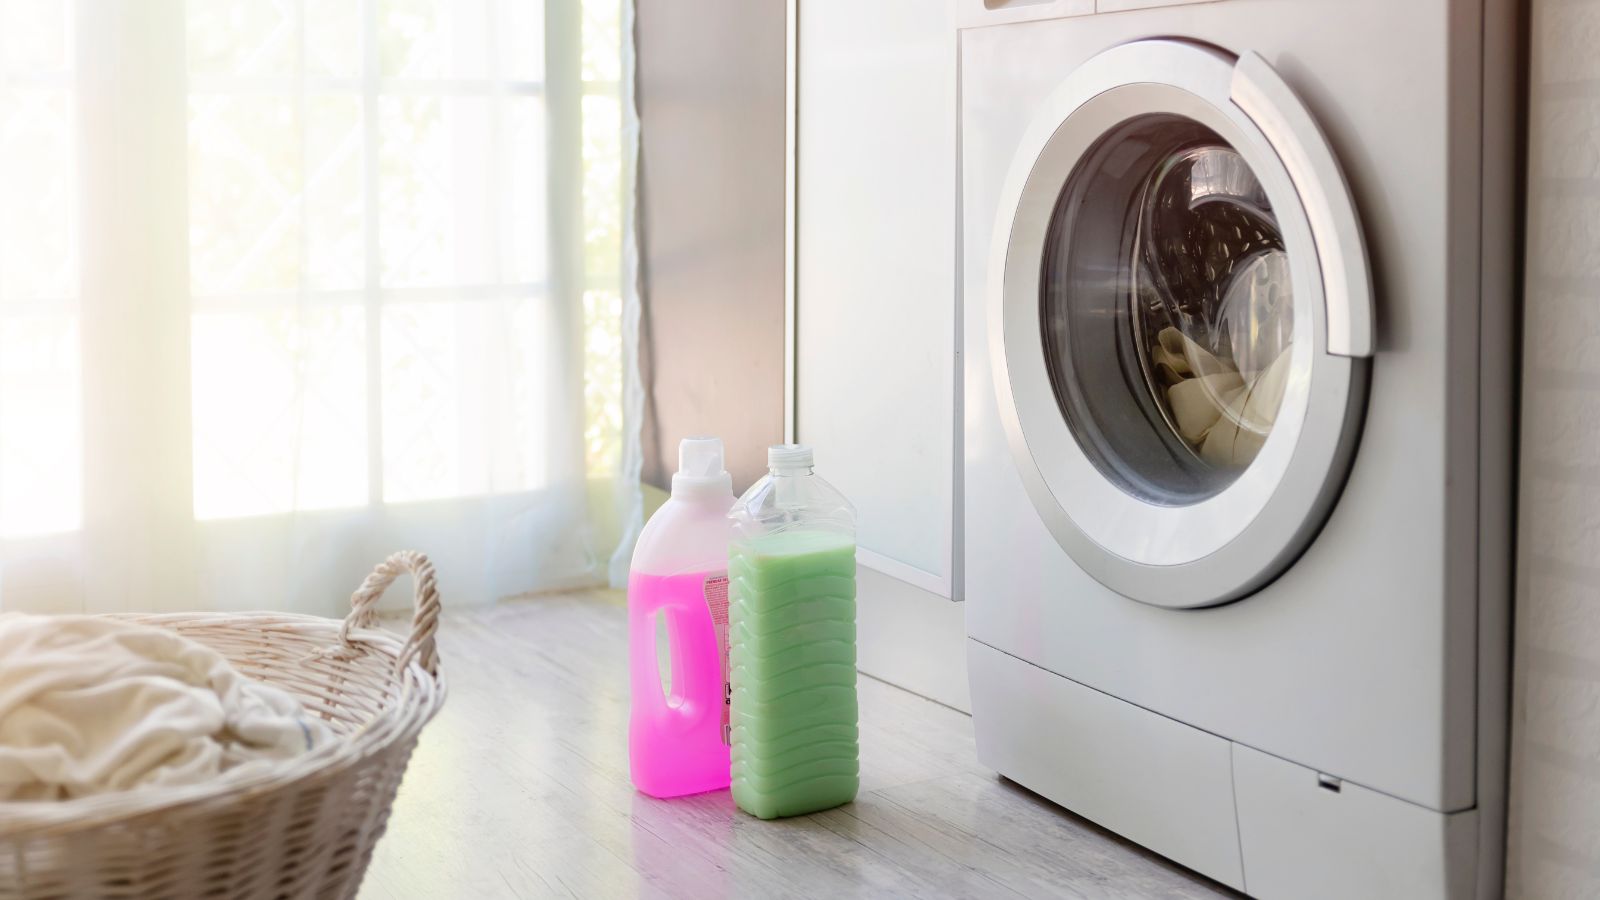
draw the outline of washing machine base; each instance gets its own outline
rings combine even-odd
[[[1258,897],[1466,898],[1477,894],[1477,810],[1442,813],[1382,794],[1230,741],[1118,699],[970,639],[967,654],[979,760],[1001,774],[1067,808],[1208,877]]]

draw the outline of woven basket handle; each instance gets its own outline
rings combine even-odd
[[[437,675],[438,662],[435,641],[441,607],[433,566],[427,556],[417,551],[400,551],[391,555],[368,575],[351,598],[352,609],[341,625],[340,636],[345,643],[350,643],[349,633],[351,629],[373,627],[376,623],[376,608],[378,600],[399,575],[409,572],[414,578],[414,615],[410,633],[397,659],[396,670],[401,671],[415,659],[431,675]]]

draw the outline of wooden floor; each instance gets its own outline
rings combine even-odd
[[[726,791],[662,802],[634,792],[628,780],[625,610],[619,595],[601,594],[539,598],[445,618],[440,650],[450,695],[444,710],[423,735],[362,892],[362,898],[622,897],[851,897],[1231,897],[1231,892],[1125,842],[985,770],[975,758],[969,717],[868,677],[860,679],[862,792],[854,804],[808,817],[764,823],[738,812]]]

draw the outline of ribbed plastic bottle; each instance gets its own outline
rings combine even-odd
[[[726,788],[730,777],[730,750],[725,738],[728,710],[725,696],[728,607],[728,514],[734,500],[720,438],[694,437],[680,442],[680,469],[673,477],[671,498],[652,516],[639,537],[632,561],[628,590],[631,704],[629,739],[631,777],[635,788],[652,796],[665,798]],[[670,693],[663,688],[657,642],[656,615],[664,615],[669,651]]]
[[[856,688],[855,509],[836,489],[814,474],[812,450],[797,444],[769,448],[769,474],[738,499],[731,513],[734,534],[730,549],[729,655],[732,715],[732,795],[739,808],[762,819],[811,813],[852,801],[859,788],[858,706]]]

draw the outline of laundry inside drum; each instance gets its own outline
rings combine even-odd
[[[1264,449],[1295,374],[1291,264],[1271,201],[1246,160],[1212,128],[1177,114],[1155,113],[1135,116],[1110,129],[1089,147],[1059,190],[1047,233],[1040,269],[1039,320],[1046,367],[1059,409],[1080,450],[1102,474],[1127,493],[1154,505],[1173,506],[1197,504],[1226,490]]]
[[[1168,427],[1201,464],[1218,469],[1241,470],[1253,462],[1274,426],[1289,375],[1293,317],[1289,266],[1280,231],[1261,185],[1239,155],[1227,146],[1201,145],[1174,154],[1151,174],[1138,215],[1130,316],[1146,384]]]

